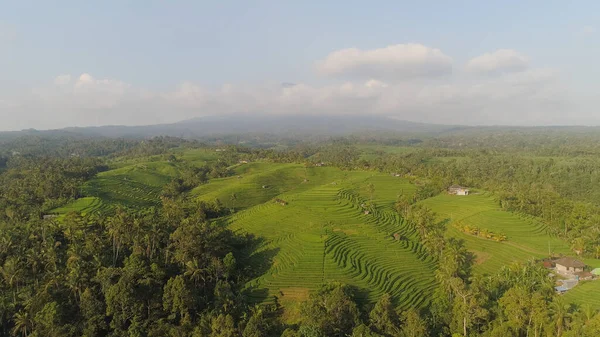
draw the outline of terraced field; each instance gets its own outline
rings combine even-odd
[[[289,203],[285,207],[270,201],[235,214],[227,220],[232,229],[252,233],[265,240],[253,251],[257,261],[271,260],[271,265],[264,266],[259,276],[248,285],[251,295],[258,301],[269,301],[275,295],[284,306],[305,297],[326,280],[338,280],[357,287],[361,301],[374,301],[384,292],[391,293],[397,305],[402,308],[426,306],[435,283],[433,274],[434,262],[426,258],[422,248],[415,239],[414,230],[403,222],[390,208],[395,198],[388,200],[385,195],[397,195],[400,191],[409,189],[406,182],[398,178],[390,179],[386,176],[363,172],[346,173],[330,168],[313,168],[317,171],[327,170],[328,183],[320,185],[295,189],[277,196]],[[385,205],[366,215],[361,205],[367,201],[369,197],[350,188],[372,182],[379,193],[373,200]],[[393,233],[398,233],[407,239],[400,241],[394,240]]]
[[[595,310],[600,310],[600,280],[595,280],[593,281],[584,281],[579,284],[574,288],[569,291],[563,295],[567,302],[574,303],[579,305],[588,304],[592,306]]]
[[[218,199],[226,206],[239,210],[263,203],[285,192],[293,191],[300,192],[328,182],[340,172],[334,168],[306,168],[301,165],[295,164],[251,163],[234,167],[234,176],[215,179],[211,179],[208,184],[201,185],[190,193],[203,200],[211,200]],[[231,198],[235,193],[235,199]]]
[[[81,212],[83,214],[95,211],[104,211],[108,209],[101,199],[96,197],[85,197],[76,200],[68,205],[54,209],[51,213],[66,214],[73,211]]]
[[[525,261],[532,258],[539,258],[548,256],[550,252],[554,254],[571,254],[568,243],[558,238],[549,235],[544,225],[535,219],[500,210],[492,196],[485,194],[462,196],[457,196],[442,194],[421,202],[439,214],[440,219],[450,219],[447,234],[464,239],[469,249],[477,254],[478,262],[475,270],[482,273],[493,273],[501,267],[516,261]],[[452,225],[455,221],[466,225],[474,226],[494,232],[506,234],[508,240],[504,242],[497,242],[477,237],[461,232]]]
[[[292,322],[298,319],[298,303],[325,281],[336,279],[358,288],[358,299],[363,303],[375,301],[384,292],[391,293],[398,308],[423,307],[428,304],[435,284],[434,274],[435,262],[429,259],[417,239],[413,228],[405,223],[392,208],[399,194],[412,195],[416,188],[403,178],[363,171],[343,171],[330,167],[306,168],[302,165],[258,162],[233,166],[234,175],[226,178],[214,179],[190,192],[192,196],[205,200],[219,199],[225,206],[234,208],[237,212],[221,220],[234,230],[254,234],[258,240],[247,261],[240,261],[256,272],[256,278],[247,284],[248,293],[257,302],[270,302],[276,297],[286,310],[286,319]],[[449,219],[447,235],[464,239],[469,249],[477,254],[476,273],[493,274],[505,264],[547,256],[549,252],[571,254],[567,243],[548,234],[544,225],[535,219],[499,210],[492,196],[483,193],[462,197],[443,194],[421,202],[436,211],[441,219]],[[83,187],[88,196],[53,211],[61,215],[76,209],[84,213],[109,210],[118,204],[144,206],[158,205],[161,188],[179,174],[177,164],[163,161],[121,164],[117,168],[100,174]],[[590,303],[600,308],[600,297],[588,295],[600,293],[600,283],[590,282],[579,286],[565,295],[569,300],[578,303]],[[508,242],[495,242],[463,233],[453,226],[454,221],[507,235]],[[201,163],[217,156],[209,150],[179,153],[180,158]],[[587,265],[600,266],[599,260],[586,260]],[[286,206],[275,203],[275,199],[286,200]],[[402,240],[394,240],[394,233],[401,234]],[[370,203],[369,213],[364,212]]]
[[[70,211],[79,211],[85,213],[95,211],[108,211],[118,205],[146,207],[159,205],[162,187],[179,174],[177,168],[174,163],[162,162],[147,162],[143,163],[133,164],[100,173],[84,185],[82,191],[87,196],[62,207],[52,210],[52,213],[64,214]]]

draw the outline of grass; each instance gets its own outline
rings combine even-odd
[[[93,211],[109,211],[118,205],[130,207],[146,207],[157,206],[161,203],[159,197],[163,187],[179,174],[175,163],[155,161],[132,164],[103,172],[84,184],[82,190],[86,197],[78,199],[64,206],[50,211],[54,213],[65,214],[71,211],[86,213]]]
[[[492,274],[504,265],[510,264],[514,262],[545,257],[549,256],[549,249],[552,254],[563,254],[568,255],[572,254],[568,243],[556,237],[549,235],[546,226],[535,219],[500,210],[497,203],[491,195],[483,193],[466,196],[458,196],[443,194],[421,201],[437,213],[440,219],[450,219],[447,235],[463,239],[469,249],[478,255],[478,265],[474,268],[477,273]],[[473,236],[462,232],[452,225],[456,222],[466,225],[474,226],[494,232],[505,234],[509,240],[503,242],[497,242]]]
[[[277,196],[289,202],[285,207],[272,202],[262,203],[233,215],[226,220],[232,229],[254,234],[264,240],[253,252],[250,265],[267,260],[271,261],[248,286],[249,294],[257,301],[270,301],[275,295],[281,304],[288,307],[287,316],[292,321],[298,314],[292,304],[328,280],[337,280],[359,288],[358,300],[364,302],[372,302],[385,292],[390,293],[398,306],[402,308],[427,306],[435,283],[433,273],[434,263],[423,255],[423,248],[415,241],[414,232],[390,209],[399,191],[410,189],[404,179],[366,172],[344,172],[331,168],[311,168],[312,180]],[[382,203],[375,212],[365,215],[360,204],[366,201],[367,197],[361,189],[352,191],[352,187],[365,185],[370,182],[375,185],[374,201]],[[285,185],[287,180],[294,176],[297,169],[292,165],[274,170],[270,180],[275,185]],[[402,233],[408,240],[396,242],[393,238],[393,233]],[[388,200],[387,196],[395,196]]]
[[[344,171],[331,167],[306,168],[302,165],[255,162],[232,167],[234,174],[230,177],[214,179],[190,192],[191,196],[204,200],[218,199],[227,207],[234,208],[237,212],[220,220],[236,231],[254,234],[259,239],[254,247],[250,247],[248,260],[239,262],[256,272],[256,277],[247,284],[247,292],[255,302],[271,302],[275,296],[284,308],[284,316],[289,323],[300,319],[298,303],[321,284],[329,280],[337,280],[356,287],[360,303],[371,303],[385,292],[390,293],[399,308],[427,307],[435,284],[434,278],[435,262],[429,259],[417,239],[413,228],[400,219],[392,207],[399,194],[412,195],[416,188],[405,179],[385,174],[363,171]],[[477,255],[476,274],[494,274],[503,266],[513,262],[548,256],[548,249],[553,253],[572,255],[567,243],[549,234],[544,224],[535,219],[500,210],[492,195],[482,193],[464,197],[442,194],[420,202],[437,212],[440,219],[449,219],[447,235],[463,239],[469,249]],[[161,188],[179,174],[178,164],[154,159],[148,162],[121,163],[111,170],[100,174],[85,185],[83,191],[88,196],[52,211],[57,213],[107,211],[120,204],[133,207],[158,206]],[[568,292],[564,297],[575,303],[589,303],[600,309],[600,282],[586,282]],[[495,242],[463,233],[452,225],[457,222],[507,235],[507,242]],[[200,149],[177,153],[178,157],[199,165],[219,157],[212,151]],[[375,206],[370,214],[365,214],[362,205],[372,201]],[[585,259],[586,263],[594,267],[600,266],[600,260]],[[285,207],[272,201],[276,198],[288,201]],[[397,232],[405,239],[398,241],[392,237]],[[374,185],[374,192],[368,189],[369,184]]]
[[[283,193],[293,190],[297,192],[304,191],[313,187],[330,182],[334,177],[334,172],[340,171],[333,168],[305,168],[301,165],[295,164],[251,163],[234,167],[234,175],[225,178],[211,179],[208,183],[195,188],[191,193],[200,199],[208,201],[218,199],[226,206],[238,210],[243,209],[266,202]],[[232,199],[235,193],[236,199]]]
[[[596,280],[594,281],[583,281],[579,283],[576,287],[570,290],[563,295],[566,301],[570,303],[574,303],[578,305],[582,305],[587,304],[591,305],[595,310],[600,310],[600,290],[600,281]]]
[[[500,268],[511,263],[530,259],[547,257],[549,249],[552,254],[561,254],[573,256],[568,243],[547,233],[545,226],[535,218],[523,216],[499,210],[497,204],[492,196],[484,194],[461,197],[443,194],[421,202],[428,206],[438,213],[441,218],[451,219],[448,229],[448,235],[464,239],[468,248],[477,255],[477,264],[474,269],[476,273],[487,274],[494,274]],[[564,295],[568,302],[580,305],[589,304],[600,310],[600,281],[585,281]],[[509,239],[504,242],[495,242],[463,233],[452,226],[453,221],[457,221],[491,231],[505,233]],[[600,267],[600,259],[581,259],[590,267]]]
[[[51,211],[51,213],[57,213],[63,215],[73,211],[80,212],[83,214],[85,214],[96,211],[100,211],[106,209],[105,205],[100,198],[94,197],[85,197],[76,200],[71,203],[66,205],[62,207],[57,208]]]

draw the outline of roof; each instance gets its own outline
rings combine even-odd
[[[584,268],[585,264],[582,262],[573,258],[569,257],[563,257],[563,258],[556,260],[555,263],[557,265],[561,265],[567,267],[580,268]]]
[[[569,289],[563,286],[556,286],[555,289],[556,291],[561,292],[566,292],[568,289],[569,291]]]
[[[575,273],[580,279],[589,278],[594,276],[595,275],[590,272],[589,272],[583,271],[585,272],[581,272]]]

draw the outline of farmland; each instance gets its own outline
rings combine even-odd
[[[400,194],[411,196],[417,187],[405,179],[387,174],[364,171],[344,171],[331,167],[307,167],[297,164],[256,162],[233,165],[230,176],[212,179],[188,192],[191,198],[209,201],[217,199],[233,213],[218,220],[236,232],[252,234],[261,240],[250,249],[247,264],[259,272],[245,287],[251,301],[269,303],[275,299],[285,307],[288,321],[298,321],[298,304],[323,283],[332,280],[342,281],[359,289],[357,299],[363,303],[371,303],[384,293],[390,293],[398,308],[422,307],[430,303],[432,292],[436,285],[434,274],[436,263],[426,254],[413,229],[394,211],[394,204]],[[569,244],[550,234],[546,227],[535,218],[500,210],[497,202],[491,194],[482,191],[466,197],[451,196],[444,193],[419,202],[437,212],[439,220],[448,219],[446,235],[462,239],[469,250],[476,254],[475,273],[493,275],[503,266],[555,254],[570,254]],[[86,196],[54,211],[61,214],[76,210],[83,213],[108,211],[118,205],[141,207],[159,206],[161,188],[179,174],[178,164],[162,160],[145,162],[121,162],[113,169],[99,174],[83,186]],[[507,242],[497,242],[467,234],[458,229],[456,225],[476,227],[507,236]],[[198,166],[216,159],[215,154],[203,151],[177,153]],[[573,290],[566,298],[575,302],[596,304],[596,299],[581,295],[585,289],[597,286],[594,282]],[[587,259],[586,263],[597,266],[598,260]],[[275,203],[275,199],[286,201],[286,206]],[[366,203],[370,205],[368,215],[365,211]],[[402,240],[393,237],[398,234]]]
[[[556,254],[570,254],[569,244],[548,234],[544,225],[535,219],[499,210],[497,204],[492,196],[484,193],[463,197],[444,194],[421,201],[437,213],[440,219],[450,219],[447,235],[454,236],[465,240],[467,247],[478,255],[478,263],[475,270],[481,273],[491,274],[504,265],[508,265],[515,262],[538,258],[547,257],[549,253]],[[455,227],[455,223],[474,226],[494,232],[503,233],[508,237],[506,242],[495,242],[470,235],[462,232]]]

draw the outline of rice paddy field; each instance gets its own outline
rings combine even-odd
[[[237,232],[253,234],[257,239],[256,245],[250,248],[248,261],[240,261],[256,271],[257,277],[247,284],[247,294],[257,303],[269,303],[276,299],[284,308],[287,321],[293,322],[299,319],[298,303],[307,298],[310,292],[328,280],[337,280],[356,287],[358,300],[363,304],[375,302],[384,292],[390,293],[398,308],[427,307],[436,284],[434,273],[437,264],[429,258],[418,241],[413,228],[400,218],[392,207],[400,194],[412,195],[416,187],[404,179],[387,174],[363,171],[344,171],[331,167],[306,167],[302,165],[256,162],[234,166],[232,176],[213,179],[189,192],[191,197],[206,200],[218,199],[235,213],[218,220]],[[475,273],[493,274],[503,266],[515,262],[544,257],[550,253],[571,255],[569,244],[549,234],[544,225],[536,219],[500,210],[493,196],[484,192],[465,196],[441,194],[420,202],[437,212],[440,220],[448,219],[447,235],[463,239],[469,249],[477,255]],[[53,211],[61,215],[75,210],[83,213],[107,211],[120,204],[127,206],[157,206],[162,187],[179,174],[177,164],[156,159],[148,162],[121,162],[111,170],[99,174],[82,188],[86,196]],[[583,283],[565,295],[568,300],[579,304],[588,303],[600,307],[600,282]],[[507,241],[497,242],[463,233],[454,226],[456,222],[507,235]],[[218,157],[213,151],[192,150],[176,153],[178,157],[200,165]],[[599,260],[584,260],[589,266],[600,267]],[[367,215],[364,206],[373,203]],[[284,200],[287,204],[282,206],[276,199]],[[393,234],[398,234],[402,239],[395,239]]]
[[[516,262],[545,257],[551,254],[571,254],[569,244],[564,241],[549,234],[543,224],[535,219],[500,210],[495,200],[491,195],[483,193],[464,196],[442,194],[422,201],[423,204],[429,207],[437,213],[440,219],[449,219],[447,235],[464,239],[467,247],[477,255],[477,265],[474,271],[485,274],[492,274],[504,265]],[[508,241],[498,242],[481,238],[462,232],[453,225],[457,222],[466,225],[506,235]]]
[[[276,197],[289,202],[284,206],[270,201],[238,212],[226,220],[232,229],[253,234],[265,240],[253,251],[258,260],[270,259],[269,266],[264,273],[248,284],[249,295],[258,302],[270,302],[275,295],[279,302],[285,307],[306,299],[310,291],[329,280],[341,281],[359,289],[358,299],[364,303],[374,301],[385,292],[390,293],[399,307],[404,308],[426,306],[430,300],[430,294],[435,285],[433,273],[435,265],[424,253],[412,230],[392,209],[393,202],[399,193],[413,188],[404,180],[386,175],[374,175],[369,172],[344,172],[331,168],[312,168],[319,181],[310,180],[306,183],[299,179],[297,183],[305,185],[280,194]],[[362,206],[372,197],[360,187],[370,183],[375,186],[373,201],[378,206],[367,215]],[[393,239],[396,232],[406,238],[401,241]],[[294,167],[286,169],[293,177]],[[296,313],[291,309],[288,314],[293,317]]]

